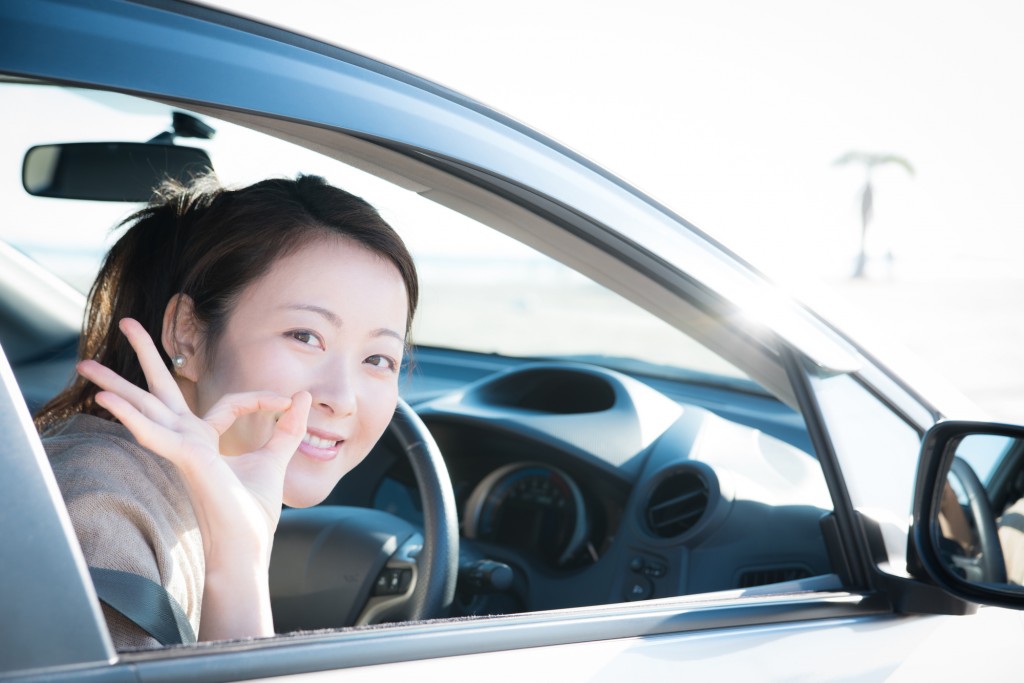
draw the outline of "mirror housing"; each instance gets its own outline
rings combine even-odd
[[[1001,459],[1017,466],[1024,465],[1024,427],[997,423],[957,421],[936,423],[924,436],[919,464],[913,508],[912,546],[916,556],[908,562],[910,572],[918,576],[925,575],[950,594],[972,602],[1019,609],[1024,607],[1024,585],[1007,582],[1003,555],[1006,551],[995,532],[1001,509],[991,509],[985,491],[969,463],[971,450],[982,444],[995,445],[1000,452],[994,456],[991,451],[984,457],[994,467],[999,467]],[[954,486],[961,492],[956,496],[964,501],[959,505],[967,519],[973,518],[971,534],[977,538],[981,551],[976,558],[956,557],[961,553],[949,551],[958,544],[948,533],[948,510]],[[947,527],[947,533],[943,534],[943,521]]]
[[[92,142],[43,145],[30,148],[25,154],[22,171],[23,188],[32,196],[85,200],[131,202],[147,202],[152,198],[155,188],[168,179],[186,182],[192,178],[210,172],[212,168],[211,160],[204,150],[192,147],[164,144],[117,142]]]

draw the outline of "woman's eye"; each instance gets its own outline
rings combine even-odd
[[[392,371],[396,370],[398,366],[397,362],[395,360],[383,355],[373,355],[369,357],[364,361],[375,367]]]
[[[316,348],[323,348],[323,344],[319,337],[312,332],[304,330],[290,332],[290,336],[300,342]]]

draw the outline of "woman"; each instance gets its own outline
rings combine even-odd
[[[300,508],[322,502],[341,477],[364,458],[389,424],[398,398],[397,380],[418,295],[415,265],[400,238],[366,202],[309,175],[294,180],[267,180],[240,190],[222,190],[208,177],[188,187],[168,187],[157,201],[125,221],[131,225],[108,254],[89,296],[76,381],[40,411],[37,422],[89,566],[141,574],[164,587],[182,606],[200,641],[273,635],[267,572],[271,547],[282,503]],[[153,647],[156,642],[130,621],[103,606],[116,647]]]

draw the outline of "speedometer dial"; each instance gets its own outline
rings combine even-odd
[[[552,566],[563,565],[581,550],[587,539],[587,516],[582,495],[576,483],[566,474],[554,468],[534,463],[517,463],[500,468],[487,476],[474,490],[467,504],[465,534],[469,538],[489,541],[533,554]]]

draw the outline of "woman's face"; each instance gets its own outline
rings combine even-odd
[[[321,503],[342,476],[362,461],[389,424],[398,398],[397,380],[404,350],[408,301],[403,279],[393,263],[344,238],[314,240],[296,253],[277,260],[268,273],[244,290],[210,356],[202,359],[195,384],[194,411],[201,416],[226,393],[267,390],[288,396],[305,389],[313,396],[306,435],[287,468],[283,502],[297,508]],[[221,438],[221,451],[229,456],[251,451],[263,445],[271,434],[274,416],[265,412],[241,417]]]

